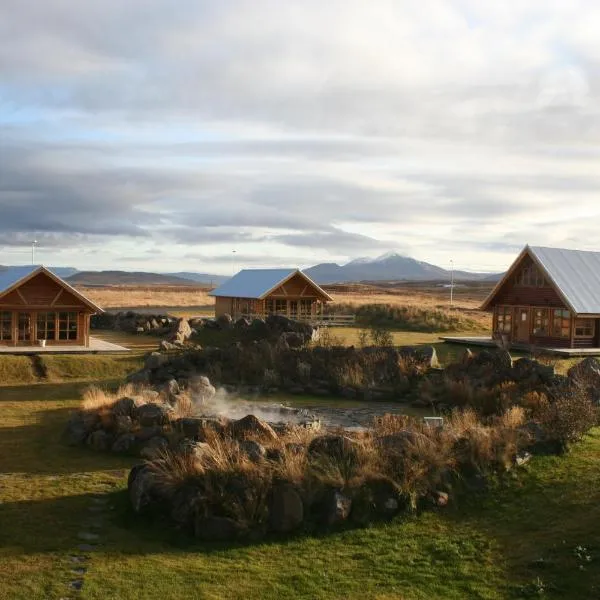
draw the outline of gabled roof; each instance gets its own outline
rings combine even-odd
[[[0,298],[6,295],[40,273],[44,273],[84,303],[95,312],[100,313],[105,312],[98,306],[49,269],[41,265],[26,266],[12,267],[0,272]]]
[[[248,298],[255,299],[262,299],[269,295],[273,290],[285,283],[295,275],[299,274],[310,284],[315,288],[328,300],[333,300],[330,296],[304,273],[298,269],[291,269],[246,269],[242,270],[208,295],[218,297]]]
[[[525,255],[529,255],[551,283],[573,313],[580,315],[587,314],[600,315],[600,252],[584,251],[534,246],[526,246],[519,256],[485,301],[482,308],[486,309],[496,294],[515,271]]]

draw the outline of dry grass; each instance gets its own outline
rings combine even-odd
[[[96,412],[108,410],[114,405],[117,400],[126,397],[133,398],[138,406],[157,400],[154,391],[149,386],[137,385],[128,383],[120,386],[116,391],[112,392],[92,384],[84,391],[80,408],[84,411],[89,412]]]
[[[78,286],[78,290],[100,306],[104,308],[117,308],[142,307],[146,308],[157,307],[206,307],[211,310],[214,305],[214,298],[208,295],[209,289],[205,287],[196,287],[138,286],[90,287]]]

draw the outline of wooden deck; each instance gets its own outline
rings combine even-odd
[[[535,351],[542,353],[566,357],[600,356],[600,348],[550,348],[535,346]],[[490,347],[497,348],[498,346],[497,342],[490,337],[482,336],[475,336],[471,337],[465,336],[443,336],[439,338],[446,342],[468,346]],[[533,347],[526,344],[510,343],[510,350],[531,351]]]
[[[90,343],[89,347],[81,346],[49,346],[45,347],[35,346],[23,346],[19,347],[9,346],[0,346],[0,354],[19,355],[56,354],[105,354],[129,352],[128,348],[93,337],[90,338]]]

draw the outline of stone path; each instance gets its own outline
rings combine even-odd
[[[84,519],[81,524],[82,528],[77,534],[78,544],[75,550],[69,556],[69,579],[66,585],[66,593],[59,600],[71,600],[78,597],[85,584],[85,577],[92,561],[93,554],[103,545],[103,534],[107,524],[108,513],[113,509],[108,500],[101,495],[97,494],[91,496]]]

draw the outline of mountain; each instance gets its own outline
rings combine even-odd
[[[72,285],[104,286],[109,285],[168,285],[191,286],[198,285],[198,282],[173,275],[142,272],[112,271],[81,271],[67,278],[68,283]]]
[[[67,267],[56,267],[50,266],[46,267],[61,278],[67,278],[73,275],[79,271],[75,268]],[[0,272],[17,265],[6,266],[0,265]]]
[[[365,258],[356,259],[344,265],[339,265],[335,263],[324,263],[308,268],[304,272],[316,282],[321,283],[355,282],[360,281],[423,281],[448,280],[452,277],[450,271],[437,266],[392,252],[373,259]],[[458,281],[474,281],[481,280],[493,276],[489,273],[472,273],[464,271],[454,271],[454,279]]]
[[[190,280],[197,283],[208,285],[219,285],[230,278],[229,276],[225,276],[212,274],[191,272],[178,272],[176,273],[167,273],[163,274],[179,278],[184,279]]]

